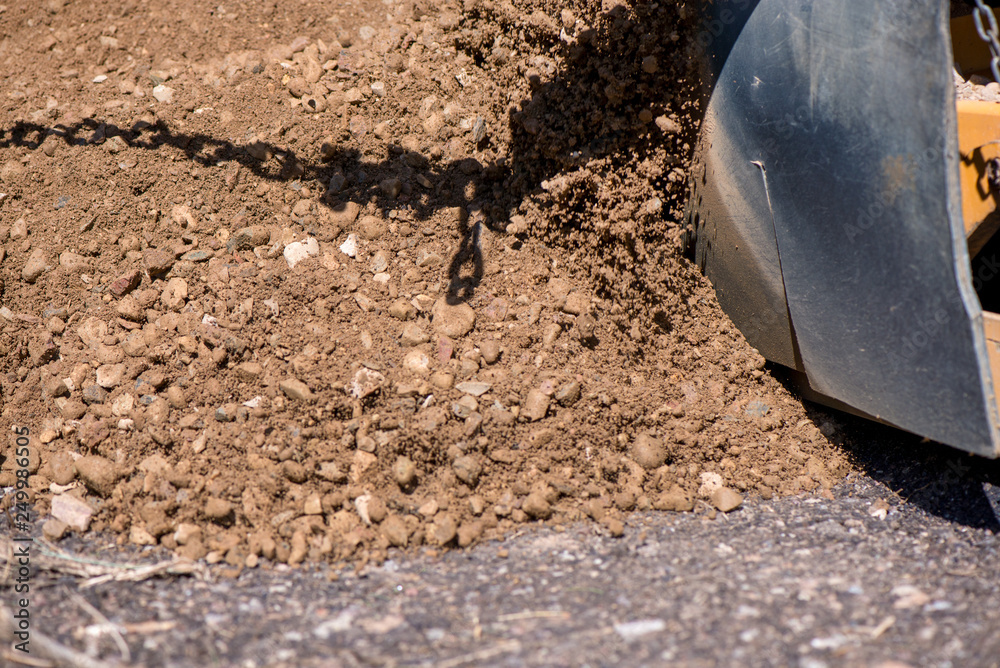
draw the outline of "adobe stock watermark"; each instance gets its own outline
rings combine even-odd
[[[12,506],[13,514],[8,513],[8,519],[14,523],[11,529],[14,548],[11,562],[14,578],[13,592],[16,597],[13,602],[14,649],[25,654],[30,654],[30,639],[31,617],[30,611],[31,559],[30,549],[32,543],[30,510],[28,489],[30,444],[30,433],[27,427],[11,426],[15,437],[14,459],[16,466],[16,480],[13,495],[14,502]]]
[[[881,221],[891,211],[897,200],[915,189],[918,175],[932,163],[942,160],[947,145],[943,135],[930,146],[916,153],[885,156],[880,166],[881,172],[877,177],[880,185],[878,194],[851,219],[842,223],[843,230],[849,241],[853,242]],[[728,2],[716,2],[717,11],[701,20],[700,29],[693,40],[693,46],[698,56],[703,56],[726,32],[730,30],[759,3],[755,0],[732,0]],[[813,121],[814,109],[805,104],[779,118],[768,118],[769,135],[758,147],[766,168],[769,157],[779,156],[787,151],[789,142],[793,140],[796,129],[807,127]]]
[[[983,260],[975,271],[972,278],[973,288],[978,292],[988,283],[995,279],[1000,273],[1000,263],[995,254],[988,258]]]
[[[893,371],[898,371],[910,365],[920,352],[934,341],[949,321],[949,313],[943,308],[938,308],[931,314],[920,321],[917,328],[908,335],[902,338],[899,350],[889,351],[888,360]]]
[[[695,37],[694,43],[701,55],[708,50],[723,33],[736,22],[739,16],[738,12],[745,12],[758,2],[752,0],[733,0],[727,3],[720,3],[720,8],[716,16],[703,19],[701,24],[702,28]]]
[[[881,178],[882,186],[878,195],[865,207],[858,211],[855,219],[846,221],[843,225],[844,232],[850,242],[854,241],[876,225],[905,193],[915,189],[917,175],[931,164],[941,160],[943,156],[943,148],[936,146],[930,146],[916,154],[907,154],[883,157],[881,168]]]

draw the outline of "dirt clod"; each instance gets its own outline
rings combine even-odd
[[[475,487],[482,472],[482,466],[477,456],[473,455],[467,455],[459,457],[453,462],[452,467],[457,478],[471,487]]]
[[[103,497],[110,496],[118,479],[118,475],[114,463],[99,455],[87,455],[76,461],[75,468],[77,475],[90,491]]]
[[[657,469],[665,463],[667,458],[667,449],[662,441],[647,433],[642,433],[634,441],[631,448],[631,454],[633,459],[643,468],[649,470]]]
[[[530,517],[534,519],[548,519],[552,514],[552,509],[550,504],[545,495],[540,492],[533,492],[526,497],[522,506],[522,510]]]
[[[456,338],[465,336],[471,331],[475,324],[476,318],[475,312],[468,304],[462,303],[454,305],[448,304],[445,299],[440,299],[433,305],[433,323],[436,330],[445,336]]]
[[[728,487],[721,487],[712,492],[710,499],[713,506],[721,512],[730,512],[736,509],[742,504],[743,500],[742,496],[734,490]]]

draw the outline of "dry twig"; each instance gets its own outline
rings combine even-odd
[[[208,577],[207,566],[186,559],[176,558],[152,564],[122,564],[86,558],[71,554],[42,539],[35,539],[32,544],[31,565],[34,574],[50,573],[84,578],[80,588],[87,588],[111,581],[125,581],[136,582],[164,575],[192,575],[204,579]],[[59,667],[64,668],[110,668],[108,663],[69,648],[33,628],[31,632],[31,656],[10,650],[0,651],[0,661],[41,668]],[[101,632],[110,632],[125,662],[116,665],[125,665],[130,659],[130,653],[122,635],[123,628],[110,622],[106,617],[79,596],[78,603],[99,623],[92,628]],[[14,550],[13,540],[5,536],[0,536],[0,586],[13,584]],[[9,643],[15,638],[16,624],[11,612],[0,603],[0,643]]]
[[[110,581],[129,581],[136,582],[164,575],[193,575],[203,579],[207,577],[207,566],[179,557],[153,564],[125,564],[89,559],[70,554],[58,548],[45,539],[35,539],[33,545],[38,549],[31,557],[32,568],[36,573],[47,572],[86,578],[80,588],[87,588]],[[0,536],[0,564],[3,568],[0,585],[10,584],[11,556],[14,552],[10,538]]]
[[[30,640],[32,653],[36,657],[21,657],[11,651],[5,651],[3,655],[4,660],[14,661],[24,665],[45,666],[59,666],[65,668],[110,668],[109,664],[71,649],[50,638],[37,630],[32,630]],[[14,633],[16,629],[14,618],[8,609],[0,603],[0,642],[7,643],[14,639]],[[52,663],[42,663],[35,660],[39,656],[50,661]]]

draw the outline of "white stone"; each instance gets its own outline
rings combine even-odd
[[[283,254],[290,268],[294,268],[298,263],[311,257],[319,256],[319,246],[317,241],[314,237],[310,237],[305,240],[291,243],[285,246]]]
[[[355,374],[351,382],[347,387],[348,392],[355,398],[364,398],[374,393],[381,387],[385,380],[385,376],[378,372],[362,366]]]
[[[369,514],[368,509],[372,496],[367,493],[356,498],[354,503],[358,514],[365,524],[370,525],[372,524]]]
[[[106,364],[98,367],[96,374],[96,381],[98,385],[106,389],[111,389],[118,386],[121,382],[125,372],[125,366],[122,364]]]
[[[429,373],[429,358],[427,354],[418,349],[412,349],[404,356],[403,363],[403,367],[408,370],[423,375]]]
[[[112,414],[117,417],[128,415],[134,409],[135,401],[134,395],[128,393],[124,393],[116,398],[112,403]]]
[[[94,510],[84,501],[69,494],[59,494],[51,499],[51,516],[63,522],[78,531],[86,531],[89,526]]]
[[[652,633],[657,633],[665,631],[666,625],[663,619],[646,619],[616,624],[614,626],[614,630],[625,640],[631,640]]]
[[[354,233],[348,235],[346,241],[338,248],[346,255],[353,258],[357,256],[357,237]]]
[[[154,87],[152,92],[153,96],[157,101],[168,104],[173,102],[174,89],[161,84],[155,87]]]
[[[455,387],[458,391],[477,397],[481,396],[491,388],[491,384],[482,382],[466,381],[457,384]]]
[[[722,478],[718,473],[712,472],[703,472],[700,476],[701,484],[698,490],[698,496],[702,498],[708,498],[717,490],[723,487],[724,482]]]

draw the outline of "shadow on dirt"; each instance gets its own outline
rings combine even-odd
[[[455,47],[501,78],[510,74],[505,54],[498,54],[497,38],[505,29],[520,26],[522,43],[514,44],[520,52],[562,54],[562,66],[549,56],[534,56],[525,75],[531,84],[528,98],[495,103],[496,116],[506,127],[471,133],[477,152],[453,161],[438,160],[389,142],[381,155],[364,154],[341,143],[325,148],[322,162],[303,161],[290,147],[259,141],[244,146],[208,135],[183,133],[160,119],[121,127],[91,117],[72,125],[20,122],[0,134],[0,148],[16,146],[37,150],[54,137],[72,146],[97,146],[121,136],[128,148],[155,151],[166,145],[182,151],[188,161],[208,168],[234,162],[263,180],[316,184],[325,194],[321,202],[332,209],[351,201],[362,207],[372,204],[386,214],[403,208],[412,220],[425,220],[445,207],[465,207],[470,215],[457,220],[458,247],[448,262],[448,302],[469,301],[482,279],[484,270],[484,229],[505,230],[525,198],[538,198],[557,222],[547,240],[570,244],[562,231],[580,227],[595,216],[595,184],[569,180],[563,189],[573,191],[570,204],[549,202],[545,181],[587,168],[588,161],[611,158],[603,169],[618,170],[655,155],[658,147],[667,149],[668,161],[654,185],[661,193],[681,193],[684,189],[672,169],[686,165],[698,127],[659,127],[651,118],[677,113],[704,94],[689,80],[695,75],[686,55],[695,23],[631,0],[598,17],[595,24],[567,42],[548,26],[521,23],[523,15],[506,15],[502,9],[478,8],[466,16],[467,30],[456,32]],[[635,211],[634,231],[620,237],[601,230],[596,245],[609,254],[600,261],[616,266],[636,266],[644,260],[643,244],[654,247],[670,242],[662,231],[668,206],[661,211]],[[615,272],[592,272],[596,291],[608,293],[620,279]],[[500,135],[508,136],[505,154],[495,157]],[[433,185],[418,188],[414,178],[426,175]],[[398,179],[403,192],[392,194],[391,179]],[[612,260],[610,248],[631,261]],[[523,242],[528,230],[516,231]],[[662,290],[664,286],[649,285],[647,290]],[[327,190],[332,178],[338,186]]]
[[[21,121],[0,135],[0,148],[19,147],[37,150],[52,136],[70,146],[99,146],[119,136],[129,148],[155,151],[168,146],[182,151],[190,162],[203,167],[214,167],[234,162],[261,179],[284,182],[317,183],[326,191],[321,203],[334,211],[351,201],[363,206],[371,201],[386,214],[392,209],[403,208],[416,220],[426,220],[437,210],[453,206],[469,207],[474,215],[460,217],[457,231],[461,242],[449,265],[448,301],[452,303],[469,300],[482,278],[483,266],[480,227],[487,223],[480,204],[467,202],[463,197],[443,194],[440,187],[433,198],[405,194],[400,199],[391,194],[391,180],[413,170],[412,165],[431,171],[437,183],[451,185],[449,192],[464,192],[468,184],[475,183],[482,166],[472,158],[450,162],[431,169],[428,158],[391,144],[386,147],[387,154],[381,162],[371,163],[355,150],[334,147],[328,160],[317,163],[300,160],[293,150],[271,143],[259,141],[243,146],[207,135],[175,132],[166,123],[139,121],[126,128],[89,118],[72,125],[57,124],[50,126]],[[303,225],[307,233],[330,241],[341,230],[323,230],[321,223],[291,216],[294,221]],[[344,174],[350,175],[350,182],[343,183],[343,190],[327,189],[331,179],[344,179]],[[379,175],[379,179],[369,178],[367,172]]]
[[[892,490],[902,499],[937,517],[972,528],[1000,533],[1000,462],[972,455],[889,426],[803,400],[808,416],[830,441],[843,449],[855,465],[867,475]],[[795,387],[782,380],[790,392],[798,394]]]

